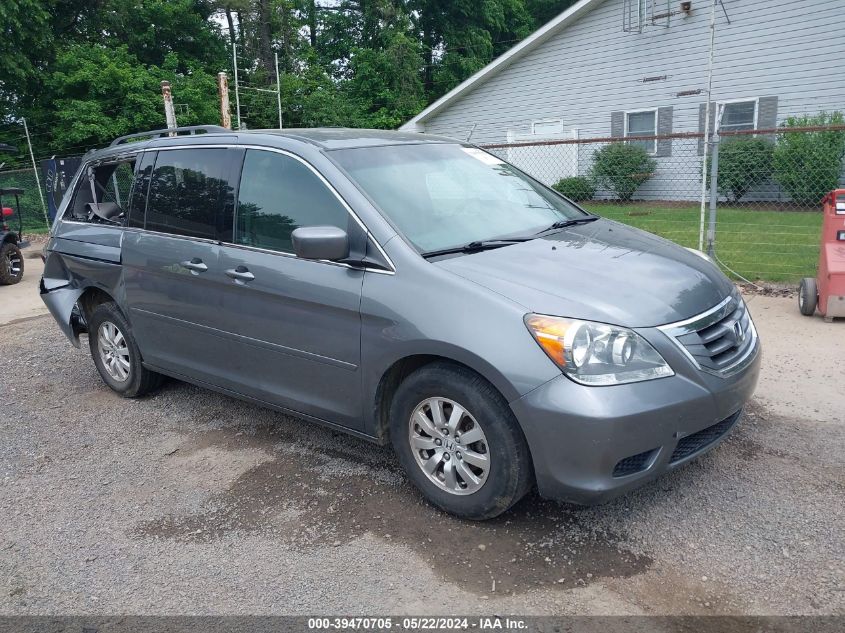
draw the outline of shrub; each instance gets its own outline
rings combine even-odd
[[[592,173],[592,180],[598,185],[613,192],[621,201],[630,201],[638,188],[645,182],[651,178],[656,167],[656,161],[640,146],[623,143],[612,143],[595,152]]]
[[[774,151],[774,178],[786,191],[795,203],[815,207],[827,193],[837,187],[842,173],[842,163],[845,156],[845,131],[789,132],[789,128],[810,126],[841,125],[845,124],[845,118],[841,112],[823,113],[810,117],[790,117],[781,125],[785,130],[780,136]]]
[[[595,191],[595,186],[589,177],[582,176],[564,178],[553,185],[554,189],[566,197],[576,202],[590,200],[594,197]]]
[[[738,202],[753,186],[762,184],[768,181],[772,175],[774,147],[772,142],[762,138],[747,137],[724,140],[719,148],[718,167],[718,191],[734,202]],[[707,174],[709,183],[710,168],[708,158],[708,169]]]

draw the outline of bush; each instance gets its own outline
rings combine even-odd
[[[762,184],[768,181],[772,175],[774,147],[772,142],[762,138],[747,137],[724,140],[719,148],[718,167],[718,191],[734,202],[738,202],[753,186]],[[708,160],[707,176],[709,185],[710,169]]]
[[[781,134],[774,151],[774,178],[786,191],[795,203],[808,206],[816,206],[829,191],[837,188],[842,174],[842,163],[845,156],[845,132],[839,131],[801,132],[788,132],[789,128],[810,126],[841,125],[845,124],[845,118],[840,111],[831,114],[823,113],[810,117],[789,117],[782,126],[786,131]]]
[[[593,199],[595,192],[595,186],[589,177],[582,176],[564,178],[553,185],[554,189],[566,197],[576,202],[579,202]]]
[[[623,143],[612,143],[595,152],[592,173],[592,180],[598,185],[613,192],[621,201],[630,201],[638,188],[645,182],[651,178],[656,167],[656,161],[640,146]]]

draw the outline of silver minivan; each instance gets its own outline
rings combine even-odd
[[[592,215],[492,154],[453,139],[394,132],[340,129],[234,132],[221,128],[203,127],[117,139],[109,148],[89,153],[62,203],[48,243],[40,295],[74,346],[85,332],[96,368],[109,388],[126,397],[144,396],[167,375],[393,446],[409,478],[433,504],[462,517],[484,519],[503,513],[535,485],[542,496],[583,504],[600,502],[636,487],[714,447],[736,423],[757,382],[761,352],[755,327],[736,287],[707,258],[651,234]]]

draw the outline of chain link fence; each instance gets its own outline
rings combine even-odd
[[[822,197],[832,189],[845,185],[845,125],[835,125],[726,132],[714,138],[706,149],[703,134],[694,133],[620,138],[589,138],[489,145],[485,148],[595,213],[657,234],[684,246],[709,250],[728,275],[758,283],[771,282],[794,283],[802,277],[814,275],[818,266]]]
[[[25,236],[29,233],[46,233],[49,228],[39,193],[39,183],[33,168],[24,168],[20,169],[0,169],[0,189],[19,188],[25,191],[19,198],[21,215],[23,220],[23,231]],[[2,202],[3,206],[15,208],[13,195],[2,195]],[[6,221],[15,232],[18,226],[17,208],[14,216]]]

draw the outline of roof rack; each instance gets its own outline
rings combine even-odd
[[[109,145],[114,146],[126,143],[132,139],[146,137],[158,138],[172,134],[177,135],[186,133],[193,136],[199,132],[208,133],[231,132],[229,129],[215,125],[200,125],[196,126],[188,126],[173,128],[160,129],[136,133],[122,136],[115,139]]]

